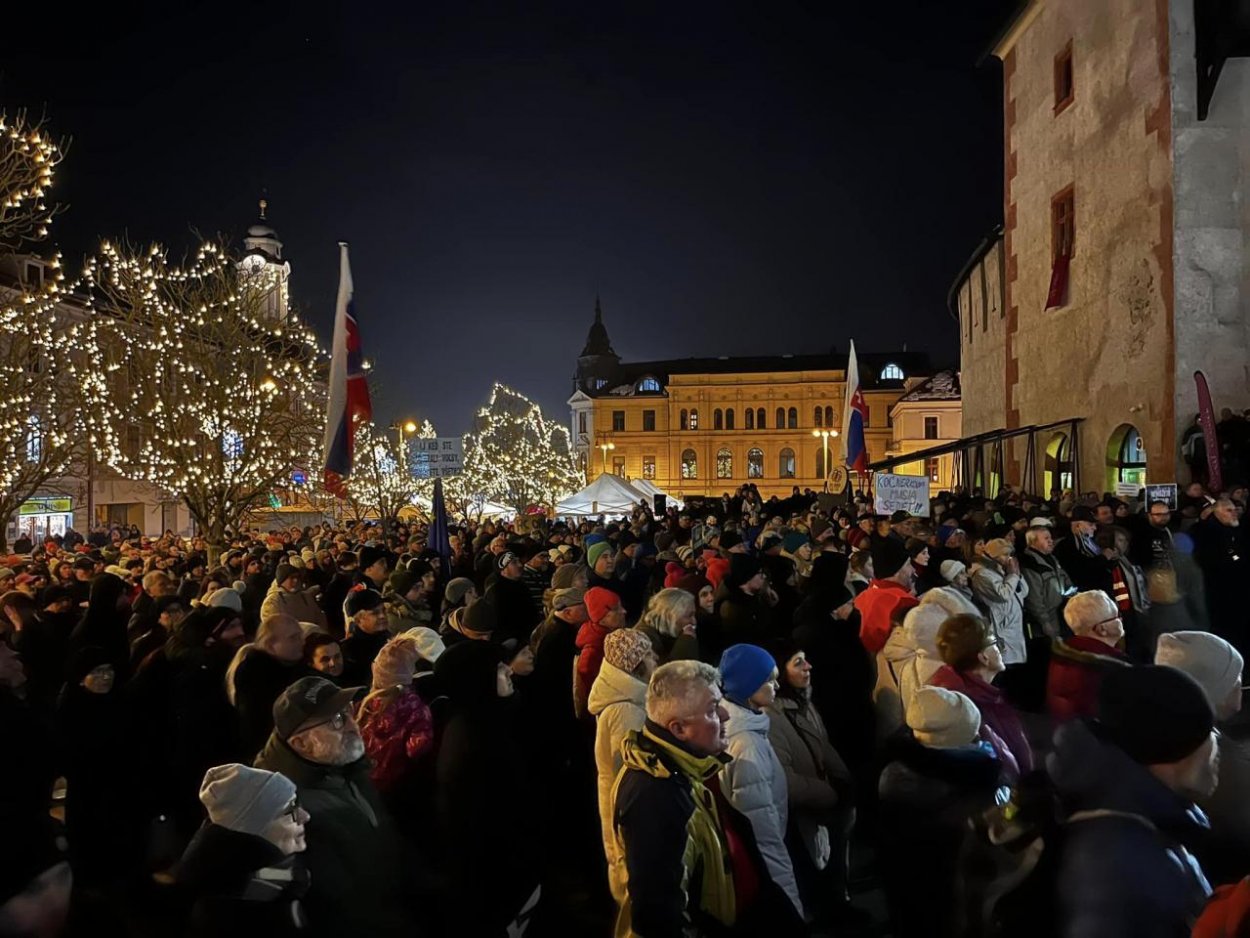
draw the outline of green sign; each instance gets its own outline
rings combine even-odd
[[[19,515],[27,515],[73,513],[72,498],[68,497],[35,497],[29,499],[20,506]]]

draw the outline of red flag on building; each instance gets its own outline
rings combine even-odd
[[[1070,259],[1067,255],[1061,255],[1055,258],[1052,270],[1052,276],[1048,293],[1045,309],[1063,306],[1066,301]]]

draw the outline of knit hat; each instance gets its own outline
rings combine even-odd
[[[598,559],[604,554],[612,551],[611,545],[605,541],[601,541],[594,544],[588,548],[586,553],[588,566],[593,569],[597,563]]]
[[[806,534],[798,532],[793,532],[783,537],[783,550],[789,554],[793,554],[805,545],[811,542]]]
[[[417,582],[417,578],[409,570],[398,566],[390,575],[387,582],[388,589],[401,597],[408,593]]]
[[[1145,665],[1112,669],[1106,672],[1099,691],[1098,726],[1099,734],[1116,745],[1139,764],[1148,765],[1177,762],[1196,751],[1207,738],[1214,726],[1213,710],[1201,686],[1185,672],[1172,667]]]
[[[220,588],[207,595],[205,603],[209,606],[225,608],[237,613],[243,613],[243,603],[241,594],[233,588]]]
[[[975,704],[964,694],[933,686],[925,685],[916,690],[906,708],[906,721],[917,741],[930,748],[953,748],[971,744],[977,736],[981,723],[981,716]]]
[[[383,596],[375,590],[366,588],[349,592],[344,603],[344,614],[349,618],[354,616],[359,612],[375,609],[383,604]]]
[[[1159,636],[1154,664],[1170,666],[1186,673],[1200,685],[1213,709],[1219,708],[1227,699],[1234,688],[1240,687],[1244,662],[1240,653],[1225,639],[1210,633],[1199,631],[1182,631],[1171,633],[1164,633]]]
[[[985,545],[983,550],[985,555],[989,557],[996,562],[1000,562],[1010,556],[1014,553],[1014,546],[1011,541],[1004,538],[995,538],[988,541]]]
[[[556,590],[553,595],[552,605],[553,609],[557,611],[567,609],[585,602],[585,593],[582,589],[572,587]]]
[[[553,589],[572,588],[579,575],[585,573],[587,568],[581,563],[568,563],[556,569],[552,577],[551,584]]]
[[[470,631],[487,634],[491,634],[496,630],[498,618],[494,602],[488,599],[482,599],[463,609],[460,620],[462,628]]]
[[[284,812],[296,797],[296,785],[283,774],[233,763],[209,768],[205,774],[198,794],[212,823],[235,832],[261,836],[267,827]]]
[[[281,584],[291,577],[299,575],[301,572],[289,563],[282,563],[277,566],[275,574],[274,583]]]
[[[945,546],[948,540],[956,533],[964,533],[959,527],[950,525],[942,525],[937,529],[936,536],[940,546]]]
[[[681,563],[669,561],[665,567],[665,571],[664,588],[669,588],[675,586],[676,582],[687,575],[688,571]]]
[[[407,630],[403,635],[411,639],[415,644],[419,657],[432,664],[436,663],[439,657],[445,650],[445,643],[438,633],[429,627],[419,626]]]
[[[591,622],[598,624],[603,618],[619,601],[618,595],[613,591],[600,587],[593,587],[585,592],[584,599]]]
[[[710,583],[715,587],[719,587],[720,583],[728,576],[731,564],[729,560],[721,558],[715,560],[709,561],[706,567],[706,575]],[[744,555],[734,555],[737,556],[746,556]]]
[[[371,665],[372,681],[372,690],[376,691],[396,686],[408,687],[412,683],[416,664],[420,656],[415,640],[406,634],[402,634],[387,641],[378,652]]]
[[[450,580],[447,584],[444,591],[444,599],[451,604],[456,605],[462,602],[468,590],[475,588],[475,585],[471,579],[464,577],[457,577]]]
[[[685,591],[691,595],[697,600],[702,589],[711,585],[710,581],[706,578],[697,574],[689,574],[676,581],[674,587]]]
[[[358,553],[359,561],[359,566],[362,570],[366,570],[378,561],[387,557],[387,552],[382,548],[370,545],[366,545],[361,547]]]
[[[746,583],[760,572],[761,566],[759,559],[749,554],[733,554],[729,561],[729,571],[726,579],[730,587],[738,587]]]
[[[875,577],[883,579],[893,576],[910,560],[905,544],[895,537],[873,537],[870,548],[873,564],[873,570]]]
[[[832,526],[831,522],[823,518],[818,517],[813,520],[810,527],[810,533],[813,541],[819,541],[828,532],[832,531]]]
[[[651,642],[646,634],[631,628],[622,628],[609,633],[604,641],[604,660],[628,674],[632,674],[652,647]]]
[[[966,572],[966,565],[960,561],[952,560],[947,560],[942,562],[939,568],[940,574],[945,581],[952,584],[959,575]]]
[[[776,665],[773,656],[763,648],[750,644],[735,644],[726,649],[722,656],[720,664],[721,684],[725,695],[736,702],[743,704],[769,680]]]
[[[306,566],[309,566],[313,564],[315,560],[315,552],[310,548],[304,548],[300,553],[300,557]]]
[[[305,725],[328,720],[352,702],[355,697],[363,688],[359,687],[341,688],[328,679],[317,675],[311,675],[302,678],[291,684],[278,696],[272,707],[275,734],[285,742]]]
[[[428,561],[418,557],[410,560],[407,565],[407,572],[412,576],[414,580],[419,580],[429,573],[434,572],[432,564]]]
[[[679,560],[684,563],[690,559],[693,555],[693,548],[688,544],[683,544],[676,547],[675,551]]]

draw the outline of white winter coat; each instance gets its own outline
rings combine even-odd
[[[1027,660],[1024,625],[1024,601],[1030,591],[1027,582],[1018,572],[1006,576],[1002,567],[990,557],[984,555],[972,569],[970,578],[975,598],[982,607],[986,618],[995,633],[1003,642],[1002,658],[1005,665],[1021,664]]]
[[[597,773],[598,803],[611,892],[619,907],[626,897],[626,871],[624,857],[617,849],[613,826],[613,809],[611,794],[615,780],[622,766],[620,744],[630,731],[642,729],[645,721],[645,706],[646,684],[605,660],[591,688],[588,701],[588,710],[596,719],[595,754]]]
[[[733,760],[722,769],[723,790],[730,803],[748,819],[770,876],[791,900],[801,917],[803,912],[791,859],[784,842],[788,818],[788,791],[785,773],[769,739],[770,719],[766,712],[757,712],[725,698],[724,704],[730,715],[726,728],[728,739],[727,753]]]
[[[967,614],[982,617],[981,611],[954,587],[937,587],[927,591],[920,597],[919,604],[907,612],[903,626],[892,631],[883,649],[877,656],[877,681],[873,697],[876,710],[878,737],[884,740],[903,725],[906,706],[918,688],[926,684],[943,663],[936,647],[937,632],[946,619],[954,615]]]

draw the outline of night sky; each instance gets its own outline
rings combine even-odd
[[[99,236],[161,241],[181,253],[193,243],[192,230],[242,237],[263,191],[292,268],[293,300],[328,342],[336,287],[338,240],[350,241],[362,340],[375,368],[375,414],[431,418],[443,433],[463,431],[495,379],[507,382],[565,421],[571,375],[600,293],[612,343],[624,359],[819,352],[854,338],[861,349],[920,348],[946,366],[957,362],[957,327],[944,308],[948,286],[979,240],[1001,217],[1001,77],[996,61],[976,65],[1001,21],[1000,2],[840,3],[670,3],[214,4],[192,14],[174,4],[102,5],[33,22],[7,39],[0,65],[0,107],[46,111],[55,131],[74,137],[54,192],[70,208],[52,230],[72,275]]]

